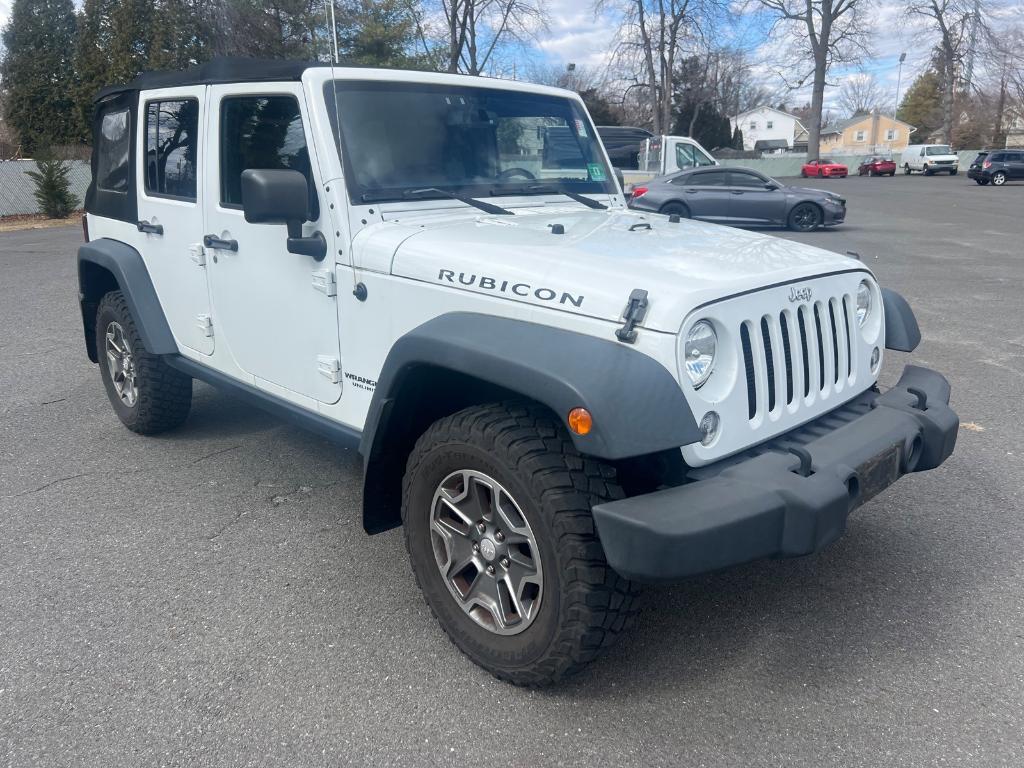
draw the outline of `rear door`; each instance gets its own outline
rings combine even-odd
[[[688,208],[692,218],[716,222],[726,222],[729,218],[730,193],[727,184],[727,173],[723,170],[709,170],[686,175],[681,198]]]
[[[288,251],[286,225],[247,223],[241,206],[241,173],[248,169],[293,169],[306,176],[312,220],[302,226],[303,237],[320,232],[327,241],[329,254],[337,252],[334,229],[328,225],[329,213],[317,194],[322,185],[302,88],[299,83],[265,83],[210,86],[210,172],[205,175],[209,201],[206,231],[210,241],[211,283],[218,343],[226,345],[238,366],[254,377],[254,385],[308,407],[340,400],[342,384],[334,260],[329,257],[322,262]]]
[[[140,110],[139,162],[138,227],[145,241],[143,245],[147,266],[172,332],[178,343],[207,356],[214,351],[207,275],[202,252],[204,189],[198,181],[206,172],[202,141],[205,112],[206,85],[142,91]]]
[[[757,224],[777,223],[783,221],[785,212],[786,196],[784,192],[766,178],[752,172],[739,170],[729,170],[728,174],[730,198],[729,215],[734,222]]]

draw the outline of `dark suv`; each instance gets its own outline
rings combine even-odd
[[[1013,179],[1024,179],[1024,149],[1019,150],[992,150],[980,153],[971,164],[968,171],[968,178],[974,179],[978,185],[986,185],[990,182],[996,186],[1000,186]]]

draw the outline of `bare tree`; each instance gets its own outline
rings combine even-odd
[[[684,39],[696,31],[702,0],[597,0],[594,8],[599,12],[613,7],[621,13],[622,21],[617,57],[628,67],[632,65],[638,74],[626,90],[641,90],[648,103],[655,134],[667,133],[672,121],[672,109],[676,64]]]
[[[506,46],[527,42],[546,27],[547,19],[542,0],[439,0],[422,4],[412,0],[408,0],[410,11],[415,15],[418,41],[437,69],[453,73],[460,72],[477,76],[495,65],[495,59]]]
[[[856,115],[869,113],[878,108],[885,102],[885,93],[874,76],[868,73],[858,73],[846,77],[840,85],[837,102],[846,115],[851,117]]]
[[[772,18],[771,33],[787,42],[794,56],[783,64],[791,75],[794,71],[800,75],[797,86],[802,85],[808,78],[812,79],[811,109],[808,121],[808,154],[810,159],[818,159],[820,134],[822,123],[822,108],[827,75],[835,64],[858,62],[867,52],[868,31],[864,23],[865,12],[873,0],[755,0]],[[807,72],[806,55],[810,54],[811,66]],[[786,80],[790,79],[780,70]]]
[[[955,98],[957,81],[974,25],[982,24],[982,10],[985,6],[984,0],[907,0],[906,7],[908,13],[927,19],[932,31],[938,35],[937,50],[937,59],[942,86],[942,128],[943,140],[948,143],[952,141],[954,124]]]

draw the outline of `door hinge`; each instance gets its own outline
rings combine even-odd
[[[312,284],[314,288],[329,297],[336,296],[337,292],[336,278],[333,270],[329,269],[325,269],[314,272],[312,276]]]
[[[197,317],[197,326],[205,337],[212,337],[214,334],[212,319],[209,314],[199,314]]]
[[[341,379],[341,367],[340,360],[336,357],[324,355],[319,355],[317,358],[317,366],[319,374],[325,377],[332,383],[339,383]]]
[[[205,249],[202,244],[194,244],[189,247],[191,259],[195,265],[202,267],[206,267],[206,256]]]
[[[637,337],[635,326],[644,319],[648,305],[648,294],[646,290],[640,289],[634,289],[631,293],[622,315],[625,324],[615,331],[616,338],[625,343],[634,343]]]

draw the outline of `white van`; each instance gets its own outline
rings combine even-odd
[[[946,172],[952,175],[956,175],[958,171],[958,156],[949,145],[939,144],[924,144],[920,145],[910,145],[902,152],[901,159],[904,172],[907,176],[913,171],[919,171],[926,175],[930,175],[937,172]]]

